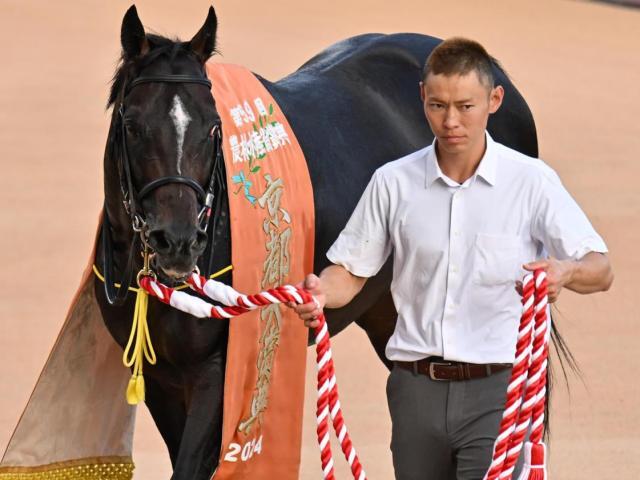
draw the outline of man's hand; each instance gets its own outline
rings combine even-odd
[[[321,324],[316,318],[322,314],[324,308],[341,308],[350,302],[362,289],[367,279],[353,275],[342,266],[333,264],[327,267],[321,272],[320,277],[313,274],[308,274],[304,281],[296,286],[300,288],[305,288],[312,294],[318,303],[308,303],[300,305],[291,302],[286,304],[295,310],[307,327],[316,328]]]
[[[313,295],[318,302],[319,306],[312,302],[298,305],[299,304],[289,303],[288,306],[292,307],[299,316],[304,322],[305,326],[311,328],[316,328],[321,324],[317,318],[323,311],[326,301],[326,297],[322,288],[322,282],[320,278],[314,274],[308,274],[304,281],[297,285],[298,288],[305,288]]]
[[[547,275],[548,297],[549,304],[555,302],[558,298],[561,292],[562,288],[572,280],[575,269],[576,262],[572,260],[560,260],[550,257],[545,260],[541,260],[522,265],[524,269],[531,272],[540,269],[544,270]],[[522,294],[522,282],[516,281],[516,289],[521,296]]]

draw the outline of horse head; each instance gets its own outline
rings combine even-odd
[[[128,236],[139,232],[143,243],[154,253],[154,267],[165,279],[178,281],[193,271],[207,244],[206,227],[211,211],[216,173],[216,160],[220,159],[220,120],[205,72],[205,63],[215,50],[217,18],[211,6],[205,23],[190,41],[184,42],[146,33],[134,5],[124,15],[121,32],[122,58],[113,80],[109,104],[114,108],[105,163],[105,191],[107,199],[107,215],[129,224]],[[118,202],[113,201],[113,196],[120,197]]]

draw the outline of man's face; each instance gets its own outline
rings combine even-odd
[[[450,76],[429,74],[425,83],[420,84],[421,96],[424,106],[424,111],[430,126],[437,139],[439,151],[452,155],[458,155],[468,153],[474,153],[480,148],[484,149],[484,135],[489,115],[497,111],[501,104],[504,92],[501,86],[492,89],[487,85],[481,82],[478,75],[474,70],[464,75],[455,74]]]

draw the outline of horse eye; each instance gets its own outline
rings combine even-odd
[[[131,136],[136,137],[137,137],[139,132],[138,131],[136,127],[130,124],[125,124],[126,133]]]

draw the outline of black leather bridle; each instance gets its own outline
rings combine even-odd
[[[143,199],[159,187],[169,184],[183,184],[193,189],[202,205],[198,215],[199,226],[206,232],[211,217],[214,198],[216,202],[214,218],[218,218],[222,193],[225,183],[222,171],[222,136],[220,124],[214,126],[212,132],[214,138],[215,160],[206,190],[194,179],[180,175],[162,177],[151,181],[141,188],[137,194],[134,186],[126,139],[126,129],[124,119],[125,112],[124,101],[132,89],[138,85],[149,83],[187,83],[200,84],[211,89],[211,81],[205,77],[186,75],[160,75],[138,77],[127,86],[118,110],[118,121],[120,122],[121,150],[119,170],[119,177],[124,207],[130,218],[134,233],[127,261],[119,287],[116,292],[113,276],[113,243],[111,237],[111,228],[106,209],[103,218],[102,230],[104,281],[106,297],[111,305],[122,305],[126,299],[133,277],[133,270],[135,263],[135,254],[141,241],[146,249],[151,249],[147,242],[148,226],[143,212],[140,206]],[[216,184],[220,187],[216,199],[215,192]],[[210,256],[213,257],[213,243],[210,249]]]

